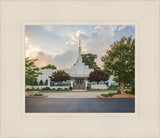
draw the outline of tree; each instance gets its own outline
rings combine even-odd
[[[62,83],[60,82],[68,80],[70,79],[70,75],[69,74],[65,72],[60,70],[61,71],[57,71],[55,72],[50,76],[51,80],[51,81],[56,82]]]
[[[40,69],[57,69],[57,67],[55,65],[49,64],[45,66]]]
[[[120,41],[117,41],[113,43],[110,47],[112,49],[108,50],[107,49],[106,55],[102,57],[102,61],[104,62],[104,71],[115,76],[115,80],[120,83],[121,89],[121,93],[124,94],[125,94],[124,90],[125,86],[126,83],[130,83],[134,82],[135,72],[135,40],[136,39],[132,40],[131,36],[127,38],[126,37],[122,37]]]
[[[44,85],[43,82],[43,80],[40,80],[39,85]]]
[[[109,79],[109,75],[103,71],[101,70],[96,70],[92,71],[89,75],[88,80],[90,81],[94,81],[98,82],[103,81],[107,81]]]
[[[39,68],[35,65],[35,62],[39,59],[31,59],[29,57],[25,58],[25,81],[26,85],[31,85],[33,90],[33,84],[34,86],[36,81],[37,83],[37,78],[39,74],[42,74],[39,72]]]
[[[89,68],[96,69],[100,69],[97,65],[95,61],[95,60],[97,57],[97,55],[96,54],[88,53],[89,54],[84,54],[80,55],[82,56],[82,61],[84,64],[89,66]]]
[[[48,85],[48,79],[46,79],[45,84],[46,85]]]

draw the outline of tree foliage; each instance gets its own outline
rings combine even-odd
[[[35,65],[35,62],[39,59],[31,59],[27,57],[26,59],[25,57],[25,81],[26,85],[32,85],[32,86],[36,84],[37,84],[37,78],[39,74],[42,74],[39,72],[39,68]]]
[[[50,65],[47,65],[41,68],[42,69],[56,69],[58,68],[54,65],[52,64],[48,64]]]
[[[70,80],[70,75],[64,71],[60,70],[55,72],[50,76],[51,81],[56,82],[60,82],[68,80]]]
[[[84,54],[80,55],[82,56],[82,61],[84,64],[89,66],[89,68],[96,69],[100,69],[97,65],[95,61],[95,60],[97,57],[97,55],[96,54],[88,53],[89,54]]]
[[[103,71],[101,70],[95,70],[93,71],[89,74],[88,80],[91,81],[89,82],[94,81],[98,82],[103,81],[107,81],[109,79],[109,75]]]
[[[122,37],[120,41],[117,41],[113,43],[110,47],[112,49],[108,50],[107,49],[106,55],[102,57],[102,61],[104,62],[104,71],[115,76],[115,80],[120,83],[121,87],[121,93],[124,94],[124,89],[125,83],[129,83],[134,82],[135,72],[135,40],[136,39],[132,40],[131,36],[129,37]]]
[[[48,79],[46,79],[45,84],[46,85],[48,85]]]
[[[44,85],[43,80],[40,80],[39,85]]]

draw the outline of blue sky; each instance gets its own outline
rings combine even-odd
[[[25,28],[25,49],[26,57],[34,58],[38,58],[39,59],[37,63],[36,64],[40,67],[44,66],[48,64],[53,64],[57,66],[59,68],[68,68],[74,64],[77,58],[78,54],[78,39],[81,39],[82,43],[82,54],[89,53],[97,54],[98,58],[96,60],[97,64],[101,67],[103,63],[101,62],[101,58],[110,47],[110,44],[117,40],[121,40],[119,39],[123,36],[129,37],[131,34],[133,39],[135,36],[135,27],[130,25],[55,25],[51,26],[33,25],[27,25]]]

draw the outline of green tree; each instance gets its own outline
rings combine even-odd
[[[70,80],[70,75],[67,73],[61,70],[55,72],[50,76],[51,80],[51,81],[56,82],[62,83],[61,82],[63,81]]]
[[[40,80],[39,85],[44,85],[43,80]]]
[[[48,65],[47,65],[41,68],[42,69],[56,69],[58,68],[54,65],[50,64]]]
[[[36,81],[37,83],[37,78],[39,74],[42,74],[39,72],[39,68],[35,65],[35,62],[39,59],[31,59],[29,57],[25,58],[25,84],[27,85],[31,85],[33,90],[33,84],[34,86]]]
[[[104,62],[104,71],[115,76],[115,80],[120,83],[121,89],[121,93],[124,94],[125,94],[124,90],[126,82],[127,83],[132,83],[134,82],[135,74],[135,40],[136,39],[132,40],[131,36],[127,38],[126,37],[122,37],[120,41],[118,41],[114,42],[110,47],[112,48],[109,50],[107,50],[106,55],[102,57],[102,61]]]
[[[100,69],[97,65],[95,61],[95,60],[97,57],[97,55],[96,54],[88,53],[89,54],[84,54],[80,55],[82,56],[82,61],[84,64],[89,66],[89,68],[96,69]]]
[[[37,79],[35,79],[34,85],[38,85]]]
[[[46,85],[48,85],[48,79],[46,79],[45,84]]]
[[[95,81],[99,83],[101,81],[107,81],[109,79],[109,75],[105,72],[101,70],[96,70],[92,71],[89,75],[88,79],[91,83],[91,81]]]

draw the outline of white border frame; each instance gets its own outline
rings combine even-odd
[[[6,74],[2,74],[10,70],[6,68],[9,63],[5,63],[5,56],[7,48],[4,45],[4,41],[5,37],[3,37],[4,31],[3,27],[1,33],[2,34],[1,41],[2,39],[1,45],[1,91],[1,127],[0,129],[1,133],[0,137],[6,138],[9,137],[71,137],[117,137],[147,137],[156,138],[160,137],[160,133],[159,128],[160,124],[159,109],[159,77],[160,77],[159,70],[160,69],[159,46],[160,42],[159,35],[160,30],[159,25],[159,12],[158,14],[160,8],[158,0],[144,0],[115,1],[101,0],[100,2],[97,0],[93,0],[93,4],[103,2],[119,3],[120,4],[125,3],[129,3],[136,4],[134,3],[147,4],[153,4],[155,7],[157,21],[154,28],[152,25],[152,29],[159,29],[153,35],[155,36],[153,44],[153,49],[151,54],[151,58],[155,59],[154,64],[154,70],[157,76],[156,77],[152,67],[152,73],[155,78],[154,82],[155,83],[154,88],[156,92],[154,96],[155,99],[154,103],[154,108],[157,115],[153,114],[155,118],[149,118],[149,119],[145,126],[145,117],[148,118],[147,114],[142,114],[142,107],[138,108],[136,114],[132,115],[127,114],[125,115],[120,114],[120,116],[113,115],[113,117],[110,113],[108,114],[112,116],[105,115],[107,116],[90,116],[90,112],[88,117],[88,115],[80,113],[76,113],[77,114],[81,114],[80,116],[73,113],[69,115],[65,116],[59,116],[56,112],[56,115],[49,115],[45,113],[41,115],[25,114],[24,113],[23,105],[20,105],[22,111],[20,115],[13,115],[18,122],[14,127],[12,122],[16,123],[15,122],[9,113],[14,113],[12,109],[8,110],[3,108],[10,106],[9,105],[5,98],[9,93],[5,93],[8,89],[5,88],[6,84]],[[32,19],[26,20],[21,18],[21,26],[18,27],[18,36],[23,35],[22,28],[24,23],[25,25],[28,21],[36,24],[50,22],[47,24],[60,23],[67,25],[67,23],[72,24],[79,21],[85,24],[83,20],[92,20],[98,22],[109,23],[113,22],[126,21],[126,19],[120,18],[119,21],[112,18],[99,18],[77,18],[71,19],[57,18],[52,18],[46,19],[38,18],[34,20]],[[135,127],[134,133],[131,133],[130,128],[125,135],[117,131],[121,128],[117,129],[115,134],[115,129],[111,129],[113,124],[112,123],[115,118],[118,122],[125,121],[124,124],[127,124],[126,121],[131,122],[128,120],[134,120],[136,124],[140,124],[140,126]],[[141,44],[140,38],[145,39],[141,35],[143,30],[140,29],[142,26],[141,22],[141,18],[144,18],[139,16],[132,19],[128,19],[127,22],[135,21],[136,27],[136,33],[135,38],[139,46],[140,44],[138,55],[139,59],[135,59],[137,60],[141,59],[137,66],[142,65],[142,61],[145,61],[141,55],[147,55],[142,53]],[[32,129],[35,125],[34,122],[37,123],[36,127],[40,128],[44,128],[41,123],[38,127],[39,121],[45,125],[43,126],[50,126],[52,127],[47,129],[55,131],[52,133],[48,134],[46,129],[45,131],[40,133],[42,135],[35,134],[35,132],[31,131],[30,126]],[[140,105],[142,102],[141,100],[148,100],[144,98],[142,99],[142,90],[144,90],[144,83],[141,82],[142,86],[140,88],[138,85],[138,98],[140,99],[135,98]],[[15,6],[17,6],[13,3],[22,3],[27,1],[13,0],[2,0],[1,6],[5,3],[11,3]],[[95,125],[94,121],[98,127],[101,124],[102,133],[95,133]],[[70,1],[65,0],[63,1],[51,0],[47,0],[46,2],[54,2],[56,3],[61,2],[66,3]],[[50,121],[55,121],[52,123],[57,123],[57,129],[52,125],[46,124],[47,122],[50,123]],[[28,0],[27,3],[34,2],[44,2],[43,0]],[[73,2],[74,4],[77,2],[82,3],[86,2],[87,4],[92,1],[79,1],[77,0]],[[30,130],[28,134],[25,130],[22,132],[17,132],[23,128]],[[137,83],[141,80],[145,80],[141,78],[143,77],[147,78],[143,75],[139,74],[140,76]],[[104,125],[103,121],[111,124],[110,128],[106,125]],[[143,72],[142,68],[138,68],[138,74]],[[93,131],[91,134],[91,128],[86,128],[86,126],[93,127]],[[24,88],[19,88],[15,89],[19,92]],[[4,15],[4,8],[0,7],[3,9],[1,15]],[[138,127],[143,132],[136,131]],[[23,97],[23,93],[19,93],[20,97]],[[70,125],[66,127],[67,126],[63,123],[66,122]],[[141,126],[143,126],[148,129],[143,130]],[[20,45],[25,42],[23,41],[17,44]],[[85,122],[86,124],[82,126],[81,122]],[[76,129],[73,127],[79,125],[81,125]],[[104,127],[107,126],[107,129],[103,129],[102,130],[102,126]],[[17,51],[22,51],[24,47],[20,47],[22,48]],[[69,131],[68,127],[69,127],[74,131]],[[122,128],[123,128],[127,127],[122,124]],[[60,134],[62,130],[65,134]],[[15,62],[23,61],[22,59]],[[83,136],[80,132],[85,133]],[[3,20],[4,16],[0,16]],[[151,121],[155,123],[155,125],[152,124]],[[137,123],[137,120],[142,123]],[[109,132],[104,134],[104,131]],[[66,133],[65,127],[68,131]],[[4,23],[2,20],[2,26]],[[14,61],[17,58],[13,58]],[[21,103],[24,101],[21,99]],[[91,122],[91,125],[87,124]],[[132,130],[134,125],[132,124]],[[139,28],[141,31],[139,33]],[[157,119],[158,123],[155,121]],[[87,131],[84,130],[85,127]],[[22,71],[21,74],[24,72],[20,69]],[[153,129],[154,126],[155,132]],[[98,131],[101,131],[99,128]],[[72,19],[72,23],[70,23]],[[23,64],[21,67],[23,68]],[[59,120],[63,120],[63,122]],[[36,132],[38,131],[35,129]],[[13,94],[10,95],[13,96]],[[13,130],[10,129],[13,128]]]
[[[136,117],[138,114],[138,100],[139,94],[138,89],[139,91],[138,80],[138,76],[139,68],[138,70],[139,64],[139,60],[138,62],[139,57],[138,46],[139,48],[138,41],[138,26],[139,22],[137,21],[129,20],[125,20],[121,21],[114,19],[102,19],[97,21],[96,19],[75,19],[73,20],[72,18],[72,22],[69,21],[67,22],[62,19],[56,19],[52,20],[48,19],[46,20],[48,21],[44,22],[45,19],[43,19],[39,21],[38,20],[34,21],[25,21],[21,23],[22,25],[22,54],[22,78],[22,92],[23,90],[22,99],[22,113],[23,117],[27,117],[29,116],[36,117],[55,116],[59,116],[63,117],[65,116],[69,117],[78,116],[101,117]],[[135,112],[133,113],[77,113],[79,112],[75,113],[25,113],[25,72],[25,25],[134,25],[135,27],[135,85],[136,83],[135,88],[136,92],[135,93]]]

